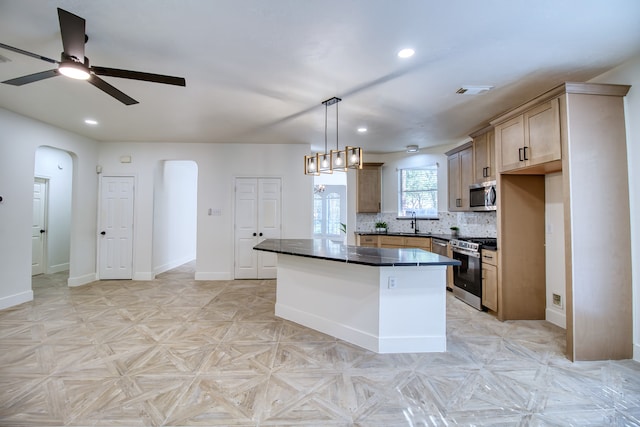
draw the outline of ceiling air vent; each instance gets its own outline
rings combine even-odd
[[[492,89],[494,87],[492,86],[463,86],[456,91],[457,94],[472,95],[476,95],[484,93]]]

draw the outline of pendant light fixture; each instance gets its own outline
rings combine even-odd
[[[338,109],[337,104],[343,99],[335,97],[333,97],[322,102],[325,107],[325,148],[324,153],[317,153],[314,155],[305,156],[305,175],[318,175],[321,173],[331,173],[334,171],[340,171],[344,172],[350,169],[361,169],[363,164],[362,159],[362,149],[358,147],[345,146],[344,150],[339,149]],[[328,107],[336,103],[336,150],[327,151],[327,133]]]

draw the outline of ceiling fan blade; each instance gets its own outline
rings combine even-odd
[[[139,103],[134,99],[130,97],[106,82],[95,75],[91,75],[91,77],[87,81],[99,89],[110,95],[126,105],[131,105]]]
[[[41,80],[57,76],[59,73],[57,69],[53,69],[51,70],[45,71],[32,74],[12,79],[1,82],[7,84],[17,86],[21,86],[25,84],[36,82]]]
[[[95,66],[91,66],[91,70],[97,75],[139,80],[151,82],[182,86],[186,86],[186,81],[184,78],[164,75],[141,72],[126,70]]]
[[[75,57],[80,63],[84,63],[85,41],[85,27],[86,21],[82,18],[62,9],[58,8],[59,21],[64,52],[64,54],[70,57]]]
[[[2,48],[21,54],[52,63],[59,63],[56,60],[33,53],[17,48],[1,43],[0,44],[0,48]]]

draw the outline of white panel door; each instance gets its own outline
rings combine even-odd
[[[276,278],[277,256],[270,253],[254,251],[253,247],[261,241],[267,238],[280,238],[281,232],[281,180],[277,178],[237,178],[235,188],[235,263],[234,274],[236,279]]]
[[[115,177],[103,176],[101,183],[102,194],[101,201],[101,207],[99,245],[99,279],[132,279],[133,225],[134,191],[134,177]]]
[[[281,238],[281,180],[276,178],[259,179],[258,220],[258,243],[268,238]],[[277,270],[277,254],[262,251],[258,253],[258,278],[275,278]]]
[[[45,265],[46,217],[47,195],[47,180],[35,177],[33,196],[33,209],[32,232],[32,275],[44,274],[46,270]]]
[[[258,215],[258,183],[257,179],[242,178],[236,180],[235,193],[235,278],[240,279],[257,278],[257,254],[252,248],[257,243]]]

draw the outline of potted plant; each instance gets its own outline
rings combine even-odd
[[[452,236],[457,237],[459,234],[459,227],[455,226],[451,226],[453,227],[450,227],[451,233]]]
[[[375,223],[375,226],[376,232],[382,233],[386,233],[387,231],[387,223],[383,221],[379,221]]]

